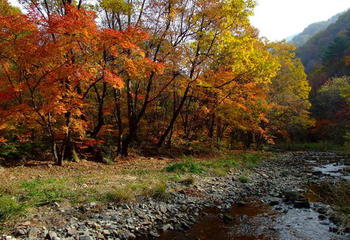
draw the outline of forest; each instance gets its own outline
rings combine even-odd
[[[201,239],[198,229],[206,229],[204,240],[226,240],[234,230],[263,225],[269,239],[287,239],[288,234],[267,225],[276,211],[287,219],[299,219],[295,225],[281,220],[277,225],[300,232],[303,239],[331,239],[335,236],[350,237],[349,147],[350,140],[350,9],[326,21],[312,24],[290,41],[271,41],[260,34],[250,21],[257,3],[252,0],[19,0],[16,8],[7,0],[0,0],[0,239],[83,239],[172,239],[176,240]],[[249,233],[262,237],[259,229],[253,229],[238,239],[251,239]],[[245,217],[259,222],[255,224],[244,223]],[[306,226],[320,226],[312,229],[312,238]],[[317,223],[309,224],[314,215]],[[215,226],[219,228],[212,230],[207,225]]]
[[[132,3],[106,0],[94,5],[67,2],[56,3],[21,1],[29,14],[22,15],[4,6],[1,21],[1,93],[1,156],[10,159],[50,158],[60,165],[66,160],[91,159],[98,161],[112,161],[118,156],[126,157],[132,148],[140,153],[155,152],[162,148],[175,148],[191,151],[212,148],[260,148],[265,144],[273,144],[280,141],[295,141],[300,133],[312,126],[314,122],[309,113],[310,105],[308,98],[311,89],[301,62],[295,55],[295,48],[283,42],[269,42],[258,37],[258,32],[248,22],[254,6],[254,1],[136,1]]]

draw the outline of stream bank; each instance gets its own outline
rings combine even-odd
[[[257,167],[250,169],[249,174],[244,170],[232,170],[228,176],[222,177],[203,177],[196,179],[195,183],[186,187],[178,183],[172,183],[168,188],[180,190],[171,192],[171,198],[164,200],[147,199],[133,204],[110,204],[105,208],[100,208],[94,203],[71,209],[62,209],[60,205],[53,206],[47,212],[34,215],[32,221],[19,224],[10,236],[3,236],[3,239],[80,239],[84,240],[103,239],[167,239],[171,240],[190,239],[284,239],[349,239],[347,233],[348,229],[342,226],[342,222],[336,219],[336,214],[330,206],[313,201],[308,187],[321,182],[334,181],[346,181],[347,171],[343,171],[347,166],[346,156],[333,153],[302,152],[298,153],[287,153],[275,159],[265,161]],[[46,214],[58,215],[66,220],[64,224],[51,227],[35,226],[35,219],[40,219]],[[343,168],[336,170],[342,172],[343,177],[318,169],[334,163],[343,164]],[[246,174],[247,181],[242,181],[242,174]]]

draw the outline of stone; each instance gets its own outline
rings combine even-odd
[[[46,237],[46,239],[53,240],[59,240],[60,239],[57,234],[57,233],[53,231],[49,231]]]
[[[234,218],[232,216],[228,215],[227,216],[226,214],[222,216],[222,220],[226,223],[229,223],[234,221]]]
[[[302,199],[294,201],[293,205],[294,205],[295,208],[310,208],[310,204],[308,200],[306,199]]]
[[[39,231],[39,229],[35,227],[33,227],[29,229],[28,234],[28,239],[30,240],[34,240],[38,239]]]
[[[150,236],[156,238],[160,237],[160,236],[157,232],[153,231],[151,231],[150,234]]]
[[[93,240],[93,238],[89,235],[81,235],[80,237],[79,235],[79,240]]]
[[[70,228],[66,228],[67,233],[70,237],[71,236],[77,235],[77,230],[75,228],[69,227]]]
[[[166,224],[164,225],[163,225],[161,229],[162,229],[163,232],[168,232],[166,231],[173,230],[174,229],[172,225],[170,224]]]

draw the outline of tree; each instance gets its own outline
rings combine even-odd
[[[280,69],[277,74],[272,80],[269,92],[269,101],[271,104],[271,108],[269,112],[268,119],[270,119],[269,128],[273,135],[282,137],[287,140],[296,139],[306,129],[312,126],[313,122],[310,116],[309,110],[311,106],[309,99],[309,95],[311,90],[302,63],[295,55],[295,49],[294,47],[283,42],[271,43],[271,52],[276,58],[280,65]]]
[[[1,113],[3,122],[10,128],[15,126],[23,129],[23,122],[27,129],[41,129],[50,140],[53,155],[60,166],[63,160],[71,157],[77,144],[87,138],[89,133],[96,136],[99,130],[93,123],[87,111],[97,102],[99,115],[103,106],[101,102],[108,91],[114,91],[120,89],[124,84],[123,77],[135,75],[136,64],[141,64],[139,72],[151,71],[154,67],[149,59],[145,58],[142,50],[137,47],[136,43],[142,40],[147,36],[136,29],[131,29],[121,32],[113,30],[99,29],[94,21],[95,16],[93,12],[79,10],[74,7],[66,5],[66,15],[51,15],[49,19],[42,19],[38,14],[30,18],[22,15],[18,15],[0,18],[2,28],[0,47],[1,53],[0,57],[1,69],[0,81],[1,91],[0,96],[4,101]],[[119,72],[113,65],[120,66]]]
[[[0,15],[5,16],[17,14],[19,14],[22,12],[16,7],[14,7],[9,4],[8,0],[0,0]]]

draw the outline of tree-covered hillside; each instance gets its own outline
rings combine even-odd
[[[330,25],[328,28],[323,31],[318,33],[297,50],[297,54],[301,59],[305,67],[307,73],[311,73],[315,68],[320,66],[323,63],[324,57],[327,51],[327,48],[335,42],[337,37],[342,38],[346,35],[347,32],[350,27],[350,9],[348,11],[341,15],[335,23]]]
[[[287,38],[287,41],[291,44],[296,45],[294,46],[300,47],[303,45],[310,39],[315,35],[320,32],[324,30],[329,26],[337,21],[338,19],[343,13],[340,13],[332,17],[326,21],[323,21],[310,24],[309,26],[304,29],[302,33],[298,34],[290,39],[290,42]]]

